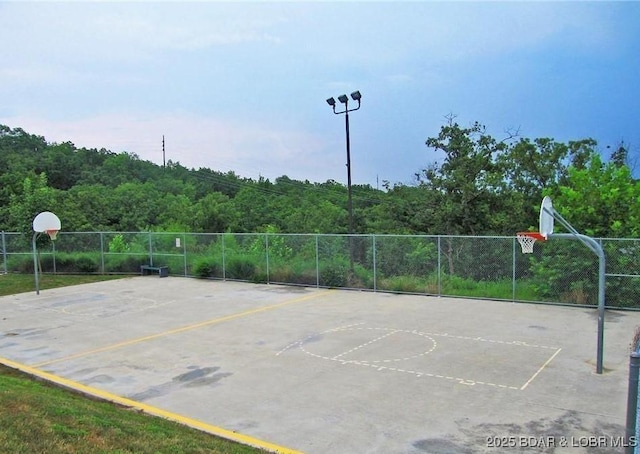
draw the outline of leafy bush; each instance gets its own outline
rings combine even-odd
[[[19,259],[15,260],[15,259],[10,262],[12,264],[11,268],[16,269],[19,273],[23,273],[32,274],[34,270],[33,256],[25,256]]]
[[[412,276],[394,276],[381,279],[378,286],[379,290],[386,290],[396,292],[419,293],[424,293],[426,286],[425,280],[426,279]]]
[[[349,266],[347,263],[336,261],[337,262],[323,263],[320,266],[320,284],[324,286],[333,287],[344,287],[348,285]]]
[[[108,245],[108,251],[114,253],[125,253],[130,251],[130,247],[125,240],[123,234],[116,234],[111,240]]]
[[[194,269],[194,276],[201,278],[205,278],[220,277],[222,274],[220,265],[215,261],[211,259],[203,258],[195,262]]]
[[[226,277],[232,279],[247,280],[251,280],[256,272],[257,266],[250,258],[242,256],[237,256],[230,259],[226,264]]]
[[[532,258],[532,265],[533,275],[531,281],[540,296],[544,299],[566,303],[596,305],[598,296],[598,265],[594,254],[578,242],[551,242],[545,246],[544,256],[539,259]]]
[[[87,256],[79,256],[75,261],[75,268],[77,272],[84,273],[96,273],[99,269],[99,265],[91,258]]]
[[[304,270],[295,274],[291,276],[289,282],[293,284],[313,285],[317,285],[317,274],[314,268],[313,270]]]
[[[111,255],[105,254],[105,271],[108,272],[134,273],[136,274],[140,273],[140,266],[143,265],[148,264],[148,256],[124,255]]]

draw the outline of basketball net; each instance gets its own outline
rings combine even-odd
[[[59,230],[51,229],[53,230],[45,230],[45,233],[49,236],[52,241],[55,241],[57,237]]]
[[[516,235],[517,239],[521,246],[522,253],[529,254],[533,252],[534,245],[536,241],[545,241],[546,239],[543,235],[537,232],[518,232]]]

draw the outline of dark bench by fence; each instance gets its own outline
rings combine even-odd
[[[141,265],[141,274],[144,275],[148,275],[152,273],[153,272],[158,272],[160,278],[169,276],[168,275],[168,267],[166,266],[159,266]]]

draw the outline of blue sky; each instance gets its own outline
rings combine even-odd
[[[72,141],[76,146],[132,152],[144,159],[162,164],[162,135],[166,141],[166,157],[190,168],[206,167],[252,178],[282,176],[319,183],[331,179],[346,184],[344,116],[333,115],[325,99],[358,90],[362,93],[362,108],[350,115],[353,184],[411,183],[415,173],[440,157],[425,146],[426,138],[436,135],[451,113],[463,127],[477,121],[487,126],[488,132],[501,140],[507,130],[519,129],[521,137],[550,137],[563,142],[591,137],[597,140],[604,156],[622,140],[630,146],[634,157],[640,160],[640,2],[323,2],[311,1],[289,2],[5,2],[0,2],[0,39],[3,43],[0,64],[0,123],[46,137],[49,142]]]

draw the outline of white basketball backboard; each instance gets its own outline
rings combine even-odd
[[[539,221],[539,233],[545,237],[545,239],[551,234],[553,233],[554,227],[553,206],[551,198],[549,196],[545,196],[542,202],[540,210]]]
[[[34,218],[33,223],[33,230],[36,232],[44,232],[48,230],[61,230],[61,224],[60,220],[57,215],[51,212],[46,211],[40,213]]]

